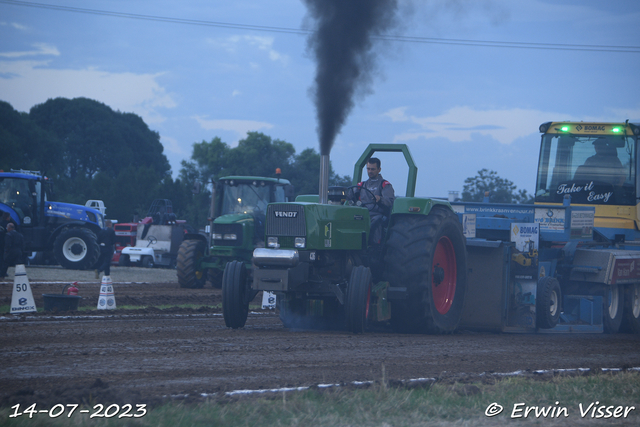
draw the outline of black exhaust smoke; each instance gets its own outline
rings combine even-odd
[[[390,29],[395,25],[398,0],[304,0],[315,23],[314,31],[308,42],[310,49],[314,52],[317,62],[316,78],[313,93],[317,110],[320,155],[329,155],[333,144],[354,104],[354,96],[370,94],[373,74],[375,70],[374,36]]]
[[[334,142],[354,104],[354,96],[370,93],[373,74],[375,70],[375,55],[372,36],[392,28],[396,20],[397,0],[304,0],[315,23],[314,31],[308,41],[310,49],[314,52],[317,62],[316,76],[313,91],[317,112],[321,160],[319,187],[319,201],[323,204],[328,203],[329,155]]]

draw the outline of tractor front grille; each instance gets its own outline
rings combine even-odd
[[[215,239],[213,243],[214,246],[241,246],[243,242],[243,229],[241,224],[215,224],[214,222],[213,228],[214,234],[222,234],[222,236],[230,234],[235,234],[237,238],[235,240]]]
[[[306,237],[306,229],[304,207],[300,205],[286,204],[270,204],[267,209],[266,226],[266,236],[283,236]]]

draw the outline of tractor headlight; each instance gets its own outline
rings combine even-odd
[[[267,247],[272,248],[279,248],[280,246],[278,242],[278,238],[276,237],[268,237],[267,240]]]
[[[232,233],[228,233],[223,235],[223,240],[237,240],[237,234]]]
[[[303,237],[296,237],[294,241],[294,247],[299,249],[307,247],[306,246],[306,239]]]
[[[223,239],[223,235],[220,233],[214,233],[213,235],[213,239],[216,240],[221,240]]]

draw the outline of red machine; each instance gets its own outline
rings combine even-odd
[[[138,223],[117,223],[113,225],[116,236],[116,241],[115,248],[116,250],[112,259],[111,263],[117,265],[119,262],[121,253],[123,248],[128,247],[132,247],[136,245],[136,240]]]

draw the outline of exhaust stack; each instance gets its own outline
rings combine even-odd
[[[330,158],[329,154],[322,154],[320,157],[320,164],[319,187],[319,204],[328,204],[328,185],[330,169]]]

